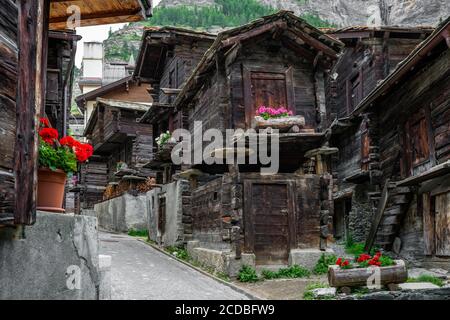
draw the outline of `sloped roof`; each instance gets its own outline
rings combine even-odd
[[[100,104],[106,107],[121,109],[136,111],[144,113],[151,107],[152,103],[145,103],[127,102],[118,100],[110,99],[96,98],[97,104]],[[90,116],[83,135],[85,136],[91,133],[93,129],[96,122],[98,110],[98,106],[94,108],[94,109]]]
[[[87,26],[125,22],[141,21],[152,15],[152,0],[66,0],[50,0],[50,29],[68,29],[67,22],[74,14],[73,8],[80,8],[80,26]]]
[[[178,108],[182,102],[186,99],[192,98],[196,90],[202,86],[206,74],[214,67],[216,54],[220,51],[229,48],[243,40],[249,39],[268,32],[273,32],[276,30],[286,30],[293,31],[294,35],[294,39],[290,39],[296,45],[308,43],[308,45],[324,55],[332,59],[337,59],[339,50],[345,45],[342,42],[324,33],[289,11],[280,11],[272,15],[266,16],[245,25],[219,33],[215,41],[211,47],[206,53],[190,77],[175,101],[174,106]]]
[[[321,30],[331,36],[341,40],[346,39],[364,38],[379,37],[385,37],[386,33],[390,34],[389,36],[395,37],[418,38],[422,36],[422,34],[430,34],[434,31],[434,27],[430,26],[417,26],[413,27],[391,26],[351,26],[343,28],[337,29],[330,28]]]
[[[182,41],[204,41],[209,42],[212,44],[216,37],[216,35],[214,34],[182,28],[174,27],[149,27],[144,30],[141,47],[138,56],[136,63],[136,68],[134,74],[135,77],[144,78],[151,78],[157,80],[158,74],[161,70],[165,53],[168,45],[174,45]]]
[[[75,101],[80,109],[84,111],[86,102],[94,100],[101,96],[114,91],[116,90],[128,82],[132,80],[132,76],[129,76],[119,80],[100,87],[87,93],[80,95],[75,98]]]
[[[449,17],[439,25],[433,33],[422,42],[402,61],[397,65],[395,70],[382,81],[358,104],[353,113],[354,116],[358,115],[371,106],[381,97],[398,87],[396,84],[400,81],[406,78],[411,71],[415,71],[415,66],[419,63],[428,58],[428,54],[442,42],[446,42],[447,50],[450,46],[450,17]]]

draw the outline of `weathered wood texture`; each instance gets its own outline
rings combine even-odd
[[[376,271],[373,271],[366,268],[342,269],[337,266],[330,266],[328,270],[328,282],[331,287],[349,287],[373,285],[381,284],[380,285],[403,283],[408,279],[408,274],[404,260],[396,260],[396,265],[379,268],[380,277],[379,282],[376,282],[374,275]]]
[[[191,203],[192,229],[192,238],[201,242],[203,246],[219,249],[233,248],[239,251],[255,253],[257,257],[257,262],[261,264],[285,263],[290,249],[299,248],[319,248],[321,233],[321,209],[327,209],[326,205],[321,205],[320,176],[314,175],[306,175],[298,178],[288,174],[278,174],[270,177],[262,176],[258,173],[240,173],[239,181],[234,180],[232,174],[227,174],[222,177],[203,184],[192,191]]]
[[[18,39],[19,55],[18,74],[19,74],[16,105],[16,135],[14,160],[15,184],[16,192],[21,194],[20,200],[15,202],[15,224],[33,224],[35,220],[36,209],[38,144],[37,129],[44,101],[45,80],[46,50],[47,45],[45,41],[48,30],[48,21],[45,16],[47,9],[48,2],[44,0],[37,1],[18,1]]]
[[[342,118],[348,115],[353,111],[357,104],[375,88],[378,82],[386,77],[397,65],[402,60],[423,40],[421,39],[384,38],[379,36],[350,41],[346,41],[346,47],[343,54],[333,71],[339,75],[336,79],[327,78],[327,95],[329,119]]]
[[[2,115],[2,120],[0,123],[0,155],[0,224],[5,223],[11,223],[14,218],[15,194],[14,190],[15,186],[15,181],[13,172],[14,162],[14,150],[16,131],[16,98],[18,75],[17,76],[18,58],[17,29],[18,17],[18,10],[13,1],[7,0],[2,0],[2,9],[0,13],[0,111]]]

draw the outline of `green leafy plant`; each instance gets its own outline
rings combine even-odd
[[[58,131],[50,126],[48,119],[44,118],[40,118],[39,141],[39,146],[38,150],[39,156],[39,166],[42,168],[48,168],[54,171],[59,169],[70,175],[72,173],[77,171],[77,162],[81,163],[86,161],[93,155],[93,147],[89,144],[79,142],[70,136],[66,136],[58,140]]]
[[[178,258],[185,261],[189,261],[190,259],[190,257],[186,249],[181,247],[174,247],[173,246],[165,248],[165,250],[173,255]]]
[[[140,237],[147,237],[148,239],[148,230],[143,229],[141,230],[130,229],[128,233],[129,236]]]
[[[423,274],[416,278],[408,278],[407,282],[428,282],[436,285],[440,287],[441,287],[445,284],[443,280],[437,277],[430,275]]]
[[[315,282],[317,283],[312,283],[307,285],[304,292],[303,297],[306,300],[316,300],[314,299],[321,300],[329,300],[335,298],[331,296],[320,297],[322,298],[316,298],[313,292],[314,289],[322,288],[326,288],[330,287],[326,284],[324,283]]]
[[[39,146],[39,166],[41,167],[48,168],[54,171],[60,169],[69,174],[77,171],[77,159],[74,153],[67,148],[55,148],[47,143],[41,142]]]
[[[168,131],[164,133],[161,133],[159,137],[155,139],[155,140],[157,144],[160,148],[164,146],[171,138],[172,137],[170,132]]]
[[[301,266],[297,265],[294,265],[287,268],[282,268],[277,271],[266,270],[262,270],[261,274],[262,274],[263,278],[268,280],[272,279],[287,278],[302,278],[310,276],[311,272],[307,269]]]
[[[313,270],[313,273],[318,275],[322,274],[326,274],[328,271],[328,266],[336,264],[337,257],[334,255],[326,254],[322,254],[318,261],[317,262]]]
[[[243,265],[239,271],[238,276],[239,277],[237,277],[240,282],[257,282],[259,279],[255,269],[247,265]]]

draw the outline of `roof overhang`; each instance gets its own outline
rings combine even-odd
[[[50,18],[49,16],[50,29],[71,29],[75,26],[91,26],[97,25],[140,21],[152,15],[152,0],[68,0],[50,0]],[[76,19],[79,12],[79,25]]]
[[[397,86],[396,86],[399,82],[407,77],[410,72],[415,72],[419,63],[428,58],[430,53],[439,45],[444,42],[447,48],[450,48],[450,17],[445,21],[427,38],[408,55],[403,61],[399,63],[394,71],[390,74],[373,90],[361,101],[355,109],[352,114],[353,117],[358,116],[372,106],[382,97],[386,95]]]
[[[75,101],[80,109],[83,111],[85,110],[85,106],[87,101],[93,101],[105,94],[112,92],[116,90],[122,86],[127,84],[128,82],[132,80],[132,76],[128,76],[119,80],[106,85],[96,89],[84,94],[80,95],[75,98]]]
[[[167,51],[171,45],[172,46],[183,43],[191,43],[199,41],[205,41],[212,44],[216,38],[216,34],[194,31],[189,29],[174,27],[153,27],[144,30],[143,39],[137,60],[134,75],[135,77],[140,79],[140,81],[150,83],[154,81],[158,81],[163,68]]]
[[[284,45],[310,61],[314,66],[321,65],[325,70],[339,57],[339,53],[345,45],[343,42],[324,33],[289,11],[281,11],[272,15],[261,18],[243,26],[228,30],[220,33],[213,44],[205,54],[186,83],[182,90],[178,95],[174,103],[175,108],[178,109],[191,100],[197,91],[203,84],[207,76],[215,67],[218,56],[236,55],[243,43],[249,40],[270,35],[274,38],[279,38]]]

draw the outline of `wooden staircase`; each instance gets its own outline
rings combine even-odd
[[[409,187],[398,187],[395,182],[391,182],[387,179],[378,202],[377,210],[373,218],[370,232],[365,245],[365,250],[369,251],[373,246],[375,244],[387,250],[391,249],[394,240],[397,235],[405,213],[407,212],[413,198],[413,188]],[[374,194],[372,199],[376,200],[378,197]]]

